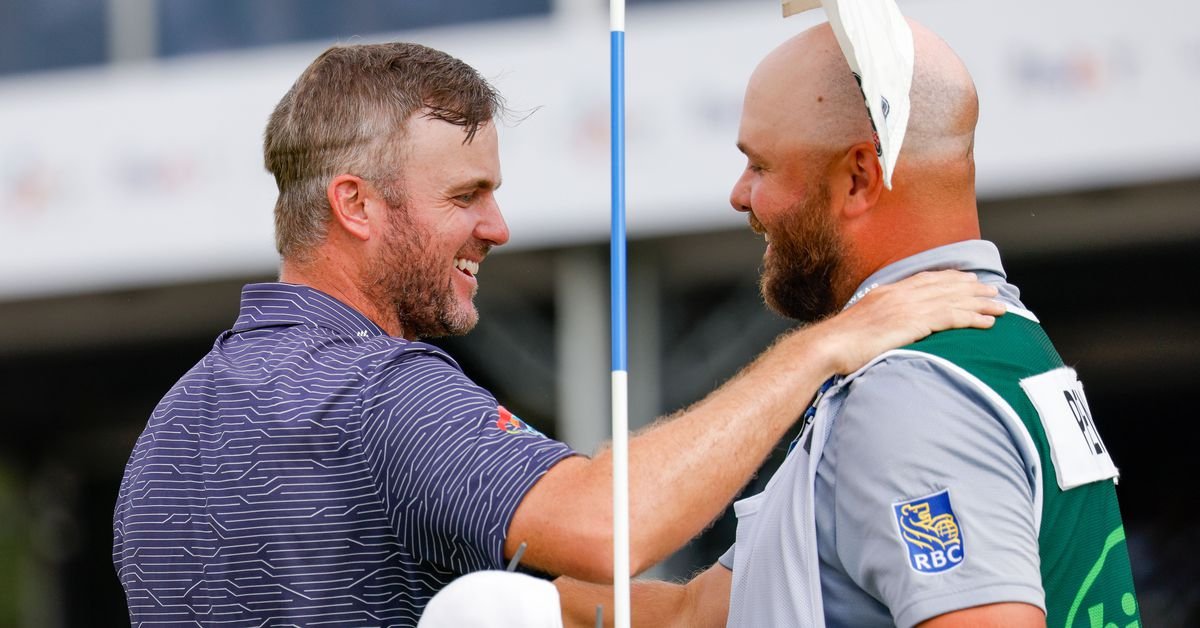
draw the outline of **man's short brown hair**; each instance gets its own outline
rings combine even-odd
[[[441,51],[411,43],[387,43],[383,44],[333,46],[324,52],[307,68],[273,110],[264,135],[265,168],[274,175],[279,191],[275,209],[276,247],[282,257],[302,256],[325,238],[330,214],[325,188],[333,177],[346,172],[388,185],[397,174],[400,160],[397,148],[408,119],[418,110],[428,110],[428,115],[465,128],[465,142],[470,142],[481,125],[491,122],[504,107],[498,92],[471,66]]]

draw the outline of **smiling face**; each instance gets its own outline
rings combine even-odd
[[[834,161],[839,157],[838,140],[824,137],[820,128],[826,97],[795,88],[796,61],[775,56],[766,58],[751,78],[747,89],[739,128],[738,147],[748,162],[731,193],[730,201],[735,210],[747,212],[751,229],[765,236],[768,244],[764,255],[760,289],[767,305],[784,316],[800,320],[815,320],[839,311],[847,277],[847,248],[840,232],[829,184]]]
[[[810,28],[782,43],[758,64],[747,85],[737,143],[748,164],[735,185],[730,200],[735,209],[748,213],[751,227],[768,238],[761,279],[764,298],[773,309],[793,318],[812,319],[834,313],[851,298],[857,286],[878,269],[911,255],[943,245],[980,237],[974,188],[973,142],[979,107],[973,83],[961,61],[943,41],[923,27],[911,23],[916,53],[907,130],[890,189],[885,189],[873,129],[860,88],[844,56],[828,23]]]
[[[816,320],[837,312],[841,306],[839,287],[846,277],[846,248],[830,209],[831,203],[829,186],[822,180],[797,192],[797,183],[791,185],[769,169],[754,158],[749,158],[749,163],[736,185],[731,199],[735,207],[748,213],[748,222],[755,232],[764,235],[767,242],[760,280],[760,291],[767,305],[782,316],[804,321]]]
[[[509,233],[493,194],[501,182],[497,134],[493,123],[481,126],[471,142],[465,143],[466,134],[463,127],[426,117],[422,111],[411,118],[407,128],[401,173],[393,185],[385,185],[378,195],[389,207],[387,224],[381,237],[374,240],[363,289],[376,302],[395,310],[405,338],[412,339],[464,334],[474,327],[479,317],[473,301],[478,285],[476,275],[490,248],[508,241]]]
[[[822,182],[804,198],[778,212],[763,211],[763,215],[769,223],[764,223],[755,212],[749,215],[750,228],[766,237],[768,245],[764,255],[760,284],[760,290],[764,300],[771,309],[784,316],[801,321],[819,320],[838,311],[843,306],[839,289],[846,275],[846,248],[830,212],[830,189]]]

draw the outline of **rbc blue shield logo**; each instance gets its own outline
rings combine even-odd
[[[893,505],[900,536],[907,548],[910,566],[919,573],[940,573],[956,567],[964,561],[965,553],[960,527],[951,505],[948,489],[932,495]]]

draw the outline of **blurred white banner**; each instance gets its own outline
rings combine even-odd
[[[323,45],[307,45],[0,80],[0,299],[270,273],[276,262],[271,239],[274,184],[261,165],[260,136],[271,108]],[[901,0],[901,10],[944,35],[974,73],[981,97],[982,117],[976,148],[980,193],[987,199],[1200,175],[1200,129],[1187,116],[1200,98],[1200,5],[1180,0],[1147,0],[1138,3],[1086,0],[984,2],[956,0]],[[743,86],[759,58],[784,39],[823,18],[817,11],[782,21],[777,2],[761,1],[638,7],[627,16],[628,225],[632,237],[744,225],[744,217],[729,209],[726,195],[744,164],[734,145]],[[512,230],[512,249],[604,240],[608,232],[608,36],[603,13],[593,20],[533,20],[398,34],[460,56],[493,80],[518,112],[534,112],[523,121],[500,129],[505,185],[499,196]]]

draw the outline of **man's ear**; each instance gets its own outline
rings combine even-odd
[[[847,151],[841,164],[842,174],[847,177],[849,183],[846,190],[845,203],[842,210],[846,218],[857,218],[868,212],[877,202],[884,187],[882,165],[872,144],[864,142],[853,146]]]
[[[341,174],[331,180],[326,190],[334,221],[346,232],[353,237],[363,240],[370,239],[370,225],[367,207],[368,193],[368,183],[359,177],[348,174]]]

